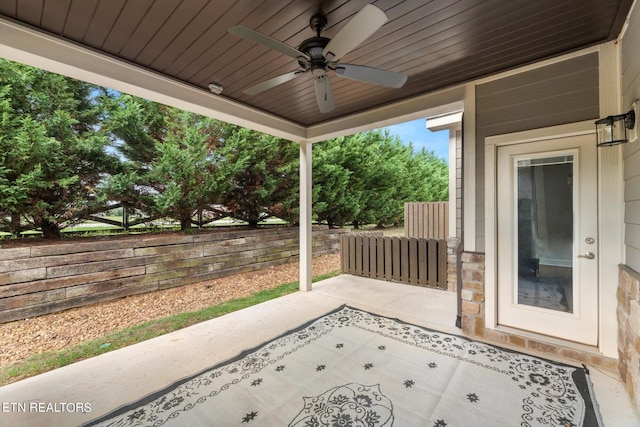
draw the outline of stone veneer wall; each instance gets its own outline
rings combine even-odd
[[[618,308],[617,306],[618,338],[619,372],[638,411],[640,411],[640,273],[622,264],[619,268],[619,283],[617,291]]]
[[[461,257],[462,267],[461,271],[462,279],[462,288],[461,292],[462,306],[462,329],[465,334],[475,337],[483,337],[484,329],[485,298],[484,291],[484,254],[463,252]]]
[[[525,352],[530,351],[540,353],[549,357],[557,356],[615,372],[618,366],[618,360],[591,353],[578,351],[572,348],[546,342],[510,332],[485,328],[485,256],[481,253],[463,252],[462,257],[462,319],[461,323],[464,334],[470,337],[495,344],[508,346]],[[637,333],[640,329],[636,329],[636,343],[640,344]],[[640,315],[640,310],[635,312]],[[636,325],[640,324],[639,320]]]
[[[460,264],[461,252],[462,247],[460,238],[450,237],[447,240],[447,290],[455,292],[458,290],[458,277]]]

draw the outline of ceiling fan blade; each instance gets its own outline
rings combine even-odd
[[[332,88],[329,79],[327,75],[322,75],[317,77],[315,81],[315,89],[317,101],[319,108],[321,113],[326,113],[334,110],[335,106]]]
[[[339,64],[335,70],[336,74],[339,76],[354,80],[390,87],[395,88],[399,88],[403,86],[407,79],[407,75],[400,73],[364,66],[345,64]]]
[[[287,73],[265,81],[246,89],[243,93],[249,95],[255,95],[262,92],[287,82],[295,78],[300,74],[305,73],[302,71],[292,71],[294,72]]]
[[[297,59],[300,57],[309,58],[306,54],[286,44],[254,30],[243,26],[237,25],[239,26],[234,26],[229,29],[230,33],[270,48],[284,54]]]
[[[375,6],[368,4],[352,17],[338,32],[324,48],[323,54],[328,61],[336,62],[343,56],[352,50],[374,33],[387,22],[388,18],[384,12]]]

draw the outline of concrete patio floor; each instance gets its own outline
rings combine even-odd
[[[223,361],[345,304],[444,332],[460,335],[460,330],[454,326],[456,310],[455,293],[422,288],[347,275],[342,275],[314,284],[312,292],[298,292],[245,309],[129,347],[115,351],[0,388],[0,426],[77,426],[159,389],[175,381]],[[639,426],[640,421],[622,384],[613,374],[589,367],[598,404],[606,426],[624,427]],[[77,404],[73,409],[90,409],[90,412],[67,412],[68,403]],[[34,411],[21,412],[18,404],[25,404]]]

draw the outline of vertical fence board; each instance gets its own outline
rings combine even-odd
[[[385,267],[385,280],[392,280],[392,274],[393,270],[392,263],[392,255],[393,251],[392,246],[392,239],[387,237],[384,241],[384,245]]]
[[[376,277],[380,279],[385,279],[385,262],[387,257],[385,257],[385,241],[384,237],[376,237],[377,255],[377,273]]]
[[[400,279],[402,282],[409,283],[409,265],[410,263],[408,247],[409,248],[409,238],[400,238],[400,271],[401,269]]]
[[[438,272],[437,271],[437,240],[428,239],[427,243],[428,257],[428,282],[429,286],[437,287]]]
[[[377,263],[377,247],[376,243],[377,241],[376,237],[372,236],[373,237],[369,237],[369,264],[370,268],[369,273],[369,277],[373,278],[377,277],[377,271],[379,267]]]
[[[340,246],[341,256],[344,261],[344,267],[341,271],[345,273],[350,273],[351,264],[350,261],[350,256],[352,252],[351,245],[351,240],[350,236],[342,236],[345,238],[340,243],[344,243],[344,246]],[[347,251],[347,253],[342,253],[343,251]]]
[[[369,237],[364,235],[361,239],[362,245],[362,274],[365,278],[370,276],[369,253]]]
[[[427,229],[424,237],[429,238],[433,238],[435,235],[435,221],[437,220],[435,216],[436,209],[434,204],[428,204],[427,207],[427,211],[425,220]]]
[[[424,217],[424,205],[422,204],[414,203],[413,206],[414,215],[413,218],[414,222],[413,229],[414,231],[412,235],[406,237],[415,237],[424,235],[425,231],[424,229],[425,223],[423,219]]]
[[[408,237],[410,233],[408,228],[409,224],[412,224],[410,217],[409,203],[405,203],[404,206],[404,217],[403,215],[404,223],[404,233],[405,237]]]
[[[356,268],[355,270],[356,262],[356,254],[357,250],[356,241],[356,236],[350,236],[349,239],[349,268],[348,272],[352,274],[356,274]]]
[[[438,244],[438,287],[444,289],[448,289],[447,280],[447,274],[448,276],[447,267],[447,252],[446,241],[445,244]]]
[[[405,235],[405,237],[409,237],[417,232],[418,222],[416,221],[417,217],[416,218],[417,212],[413,203],[409,204],[408,204],[410,215],[410,224],[412,228],[409,231],[408,235]]]
[[[367,252],[369,260],[369,268],[367,271],[367,277],[376,277],[376,254],[375,237],[368,236],[366,241],[364,243],[367,247]]]
[[[418,284],[422,286],[428,286],[427,265],[428,260],[427,245],[427,239],[418,239]]]
[[[419,258],[418,245],[418,240],[415,238],[410,238],[408,242],[408,249],[409,255],[407,259],[409,262],[409,283],[416,285],[418,284],[418,262]]]
[[[400,281],[401,277],[400,264],[400,238],[394,237],[391,239],[392,245],[392,280]]]
[[[449,204],[447,201],[444,207],[444,212],[443,210],[444,219],[443,223],[444,223],[443,231],[441,239],[445,239],[450,236],[449,235]]]
[[[342,235],[340,237],[340,267],[342,272],[346,272],[348,264],[345,258],[349,252],[348,251],[348,243],[347,245],[348,240],[346,236]]]
[[[355,240],[356,244],[355,251],[355,268],[356,274],[363,276],[362,259],[362,236],[358,236]]]

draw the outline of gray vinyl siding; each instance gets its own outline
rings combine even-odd
[[[624,211],[625,229],[625,263],[634,270],[640,272],[640,139],[623,146],[623,157],[624,199],[625,207]],[[623,108],[626,113],[634,101],[640,97],[640,46],[640,8],[636,7],[629,18],[629,24],[621,42],[621,57]],[[640,127],[638,123],[640,119],[636,117],[636,130]]]
[[[476,85],[476,251],[484,252],[484,153],[485,137],[558,125],[592,119],[596,120],[599,115],[599,92],[598,53],[593,53],[485,83]]]

